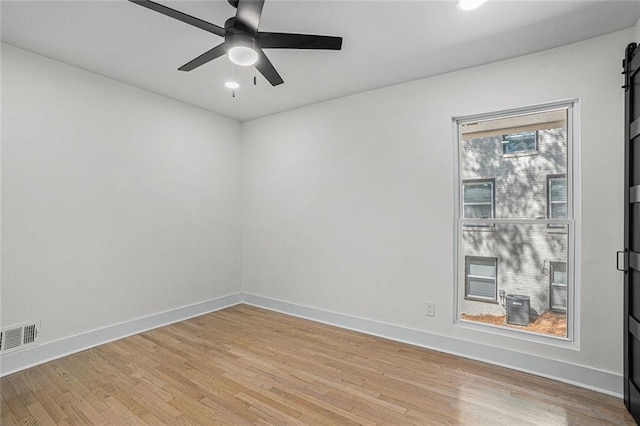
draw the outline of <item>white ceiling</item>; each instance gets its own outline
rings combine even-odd
[[[235,72],[242,86],[234,99],[222,83],[232,75],[232,65],[225,56],[190,72],[176,71],[180,66],[221,42],[220,37],[123,0],[99,1],[2,1],[2,41],[6,43],[234,118],[242,121],[338,97],[547,49],[631,27],[640,19],[640,1],[581,1],[575,0],[551,1],[491,0],[480,10],[465,13],[457,10],[455,0],[431,1],[326,1],[266,0],[260,25],[262,31],[309,33],[340,36],[344,38],[342,51],[266,50],[267,54],[285,81],[283,85],[272,87],[259,75],[258,86],[252,86],[253,68],[236,67]],[[236,11],[224,0],[174,1],[155,0],[165,5],[222,26]]]

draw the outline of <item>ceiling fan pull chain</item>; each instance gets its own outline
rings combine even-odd
[[[232,78],[234,82],[236,82],[235,73],[235,64],[232,63]],[[232,92],[232,98],[235,98],[235,89],[233,89]]]
[[[254,86],[257,86],[257,70],[254,66],[254,71],[253,82]]]

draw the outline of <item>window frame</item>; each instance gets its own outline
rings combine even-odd
[[[580,166],[579,120],[580,102],[578,98],[569,99],[524,107],[478,114],[452,117],[452,124],[454,148],[454,213],[453,218],[454,240],[454,295],[453,306],[454,312],[453,325],[480,333],[491,333],[521,340],[573,350],[580,350],[580,336],[580,304],[581,214],[577,206],[580,206]],[[466,299],[462,297],[461,275],[465,270],[460,258],[464,258],[463,237],[467,230],[466,226],[479,224],[487,226],[494,226],[498,224],[530,224],[535,223],[542,224],[564,225],[567,236],[567,337],[561,337],[540,334],[524,330],[470,321],[462,318],[462,302]],[[461,182],[462,161],[461,156],[463,139],[462,132],[465,125],[473,125],[486,120],[505,119],[535,113],[551,112],[557,110],[566,110],[566,136],[567,146],[566,156],[567,202],[567,219],[550,219],[546,218],[522,219],[495,218],[491,219],[465,219],[460,215],[462,205]]]
[[[568,215],[568,196],[566,201],[562,202],[554,202],[552,199],[552,186],[551,181],[563,179],[565,182],[565,187],[569,188],[568,187],[566,174],[551,174],[547,176],[547,219],[565,219],[568,217],[560,218],[556,217],[552,217],[552,204],[556,203],[557,204],[565,204],[567,207],[567,217]]]
[[[549,279],[550,281],[549,304],[549,309],[555,312],[562,312],[567,313],[567,307],[565,302],[564,309],[559,309],[555,308],[552,302],[553,298],[553,287],[564,287],[565,295],[565,301],[568,301],[567,297],[568,283],[555,283],[555,270],[557,269],[557,265],[564,265],[565,272],[565,277],[567,277],[567,262],[558,262],[550,261]],[[564,278],[567,280],[569,278]]]
[[[462,198],[463,208],[462,212],[465,219],[479,219],[477,218],[467,218],[465,215],[465,211],[464,207],[468,205],[487,205],[487,203],[466,203],[464,200],[464,186],[469,185],[487,183],[491,184],[491,199],[490,203],[491,207],[491,217],[487,219],[495,219],[495,178],[491,178],[487,179],[469,179],[463,180],[462,185],[463,188],[462,193]],[[477,224],[473,226],[487,226],[485,225],[477,225]]]
[[[465,299],[468,300],[498,304],[498,257],[485,256],[465,255]],[[474,277],[485,279],[494,279],[495,294],[493,298],[483,297],[484,296],[470,295],[469,292],[470,288],[469,283],[471,275],[470,270],[471,264],[473,260],[493,260],[495,273],[495,277],[473,276]]]

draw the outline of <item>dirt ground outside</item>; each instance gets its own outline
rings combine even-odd
[[[566,314],[554,313],[556,312],[548,311],[539,315],[535,321],[525,326],[514,325],[506,323],[506,316],[482,315],[470,315],[462,314],[462,319],[489,324],[504,326],[511,328],[519,329],[547,335],[563,337],[567,337],[567,323]]]

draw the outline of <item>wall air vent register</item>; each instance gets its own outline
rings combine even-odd
[[[21,324],[5,327],[0,330],[0,355],[3,355],[38,345],[41,323],[39,319]]]

